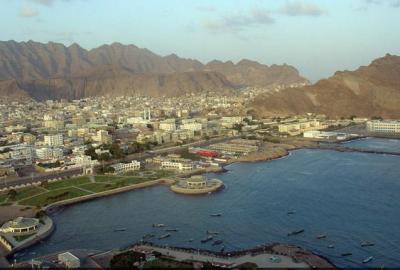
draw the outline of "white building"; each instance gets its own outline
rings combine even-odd
[[[44,138],[44,144],[50,146],[62,146],[63,144],[63,135],[61,134],[55,134],[53,135],[45,135]]]
[[[180,129],[184,130],[201,131],[203,127],[204,126],[200,123],[194,122],[190,123],[186,123],[181,125],[180,128]]]
[[[100,163],[96,160],[91,160],[93,159],[89,156],[84,155],[80,155],[72,158],[71,161],[76,165],[80,167],[86,167],[98,165]]]
[[[194,166],[193,163],[187,160],[181,159],[175,159],[177,160],[172,159],[170,160],[165,160],[161,162],[161,167],[162,169],[173,170],[186,171],[193,170]]]
[[[381,121],[376,120],[372,121],[368,121],[367,123],[367,127],[368,131],[375,132],[394,133],[400,133],[400,121],[388,120],[383,120]]]
[[[59,148],[44,147],[35,150],[36,157],[39,159],[61,159],[63,156],[63,150]]]
[[[160,121],[159,129],[167,131],[175,131],[176,129],[176,123],[175,119],[169,119],[165,120],[161,122]]]
[[[140,170],[141,166],[141,164],[139,161],[133,160],[132,162],[128,163],[119,163],[109,166],[113,168],[114,168],[114,173],[117,174],[121,174],[126,172]]]

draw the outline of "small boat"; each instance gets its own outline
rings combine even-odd
[[[335,246],[332,244],[331,244],[326,247],[333,249]]]
[[[165,227],[165,224],[160,224],[162,223],[158,224],[153,224],[152,227],[158,227],[156,228]]]
[[[287,213],[287,215],[292,215],[296,213],[296,211],[294,210],[289,210]]]
[[[211,241],[213,238],[214,237],[210,235],[208,236],[204,239],[201,240],[201,243],[205,243]]]
[[[193,242],[195,240],[193,239],[189,239],[188,242]]]
[[[220,232],[207,230],[206,233],[210,235],[218,235],[219,233]]]
[[[350,256],[353,254],[349,252],[347,253],[342,253],[341,256],[345,257],[346,256]]]
[[[363,247],[374,246],[374,243],[366,241],[365,241],[361,243],[361,247]]]
[[[118,228],[113,230],[115,231],[113,232],[119,232],[126,231],[126,228]]]
[[[169,234],[165,234],[161,236],[158,238],[159,240],[167,238],[171,236],[171,234],[167,233]]]
[[[222,244],[224,242],[221,240],[217,240],[215,241],[214,241],[212,245],[214,246]]]
[[[147,239],[151,238],[155,236],[154,234],[147,234],[143,236],[143,239]]]
[[[215,213],[210,215],[212,217],[218,217],[222,216],[222,213]]]
[[[322,234],[319,235],[315,238],[319,239],[323,239],[327,237],[326,235]]]
[[[362,263],[367,263],[371,261],[372,259],[373,261],[373,256],[371,256],[367,258],[362,261]]]
[[[165,229],[166,232],[176,232],[179,230],[177,229]]]
[[[288,233],[288,236],[296,235],[304,232],[304,229],[300,229],[302,230],[298,230]]]

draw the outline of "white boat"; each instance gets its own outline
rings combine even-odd
[[[362,261],[362,263],[367,263],[371,261],[372,259],[373,261],[373,256],[371,256],[367,258]]]

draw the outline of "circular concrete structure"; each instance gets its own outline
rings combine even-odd
[[[223,183],[221,180],[217,179],[209,179],[204,176],[192,176],[192,177],[185,179],[178,180],[174,185],[171,185],[171,190],[177,193],[186,194],[196,195],[199,194],[204,194],[216,191],[223,187]]]

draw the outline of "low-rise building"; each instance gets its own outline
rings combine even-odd
[[[224,152],[235,153],[247,154],[258,150],[258,146],[252,145],[239,144],[229,143],[216,143],[218,144],[213,144],[209,146],[209,148],[215,150]]]
[[[4,233],[19,234],[26,234],[34,232],[36,232],[39,226],[39,219],[33,218],[31,218],[19,217],[15,219],[7,222],[2,225],[0,229],[0,232]]]
[[[161,169],[172,170],[185,171],[189,171],[194,169],[194,166],[192,161],[188,159],[178,158],[175,158],[171,159],[166,159],[161,162]]]
[[[68,268],[79,268],[81,265],[80,259],[76,256],[69,252],[65,252],[65,253],[58,254],[58,261],[63,264]]]
[[[52,135],[45,135],[44,138],[44,144],[48,146],[62,146],[63,144],[63,135],[61,134],[54,134]]]
[[[119,163],[111,165],[110,167],[114,168],[114,172],[115,174],[119,174],[126,173],[126,172],[140,170],[141,166],[141,163],[138,161],[134,160],[128,163]]]
[[[400,133],[400,121],[390,120],[386,120],[378,121],[380,120],[375,120],[373,121],[368,121],[367,124],[367,130],[371,132],[394,133]]]

